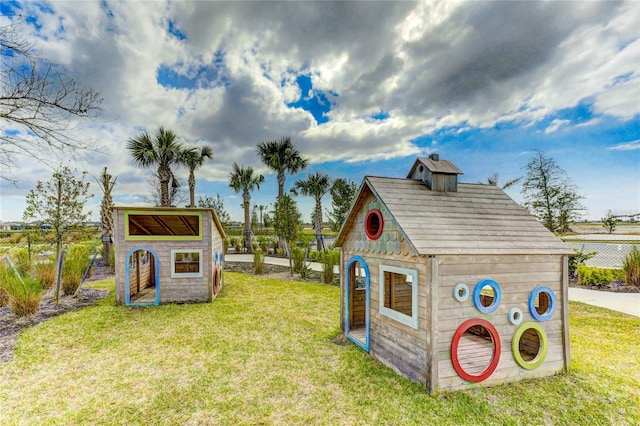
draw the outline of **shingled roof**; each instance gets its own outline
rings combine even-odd
[[[368,193],[373,194],[383,207],[383,213],[393,218],[406,242],[412,249],[414,255],[493,254],[571,254],[572,252],[566,245],[498,187],[491,185],[458,183],[457,192],[444,192],[432,191],[420,180],[377,177],[365,177],[356,200],[335,242],[335,246],[340,247],[350,231]]]

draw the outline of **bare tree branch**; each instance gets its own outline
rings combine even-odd
[[[2,66],[0,70],[0,121],[2,129],[0,135],[0,178],[12,181],[7,171],[14,167],[18,157],[30,157],[42,162],[47,163],[61,155],[77,156],[77,151],[91,148],[86,142],[82,142],[74,133],[80,119],[91,119],[100,115],[102,99],[97,91],[80,87],[74,79],[67,78],[57,72],[53,65],[45,59],[38,57],[34,50],[34,44],[20,31],[21,19],[15,19],[11,23],[0,27],[0,49],[2,57]]]

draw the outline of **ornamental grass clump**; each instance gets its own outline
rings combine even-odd
[[[256,275],[260,275],[264,274],[264,260],[265,256],[263,251],[259,248],[254,251],[253,255],[254,263],[254,272]]]
[[[62,291],[64,295],[73,295],[79,286],[81,282],[86,269],[89,265],[90,260],[88,254],[89,250],[85,247],[80,246],[76,246],[65,256],[62,271]]]
[[[5,295],[4,297],[12,313],[18,316],[28,316],[37,312],[44,292],[43,287],[34,279],[28,276],[23,279],[16,270],[5,264],[0,265],[0,286],[4,291]]]
[[[55,261],[52,259],[48,259],[41,262],[36,262],[33,267],[33,271],[34,277],[40,284],[43,288],[47,289],[52,287],[55,281]]]
[[[631,251],[625,257],[623,261],[623,270],[625,274],[626,284],[638,287],[640,287],[640,250],[638,250],[637,246],[634,246]]]

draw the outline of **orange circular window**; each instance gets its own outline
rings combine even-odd
[[[365,232],[368,238],[374,240],[380,237],[381,233],[382,235],[384,221],[381,212],[377,209],[373,209],[368,211],[365,217]]]

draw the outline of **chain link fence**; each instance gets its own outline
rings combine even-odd
[[[630,253],[634,245],[640,249],[640,241],[619,243],[615,243],[580,241],[564,241],[568,246],[583,253],[597,252],[595,256],[585,262],[586,266],[592,266],[604,268],[614,268],[621,269],[625,256]]]

